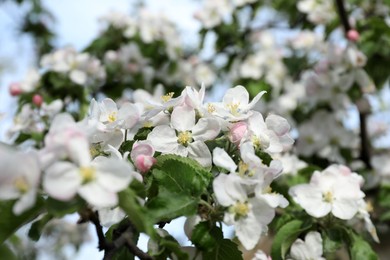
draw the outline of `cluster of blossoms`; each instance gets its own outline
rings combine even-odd
[[[88,53],[78,53],[74,48],[68,47],[56,51],[50,54],[44,55],[41,60],[41,66],[44,70],[56,72],[62,74],[67,75],[72,82],[79,85],[87,86],[91,86],[98,85],[97,83],[101,82],[105,80],[106,74],[104,68],[101,63],[97,58],[93,57]]]
[[[283,85],[283,81],[286,77],[287,72],[284,64],[282,60],[283,57],[281,51],[280,47],[276,44],[276,40],[272,34],[268,31],[264,31],[253,35],[252,40],[255,47],[256,48],[254,53],[249,55],[240,63],[239,58],[236,63],[239,64],[239,77],[244,78],[258,80],[264,78],[266,82],[270,84],[273,88],[273,93],[278,93]]]
[[[351,102],[345,93],[356,83],[361,88],[363,93],[371,93],[375,88],[370,78],[363,68],[366,63],[366,56],[353,45],[349,45],[344,49],[331,44],[327,46],[326,54],[327,56],[316,64],[313,70],[304,71],[302,78],[305,85],[308,100],[313,103],[328,102],[337,109],[340,108],[344,108],[351,104]],[[329,102],[331,100],[334,102]]]
[[[204,83],[207,86],[211,86],[214,82],[216,77],[211,67],[196,56],[183,57],[182,52],[182,43],[179,37],[179,33],[175,25],[164,16],[160,14],[155,14],[145,10],[141,10],[135,19],[126,14],[118,12],[112,12],[108,14],[101,19],[106,25],[106,32],[111,28],[117,28],[126,40],[124,41],[130,43],[122,45],[117,49],[108,50],[104,55],[104,59],[108,70],[117,77],[122,77],[120,80],[127,83],[137,83],[136,80],[141,76],[143,79],[143,84],[147,86],[152,86],[156,82],[176,86],[178,82],[188,85],[192,85]],[[159,61],[155,60],[155,53],[150,51],[153,46],[160,57],[167,57]],[[146,44],[150,47],[147,49],[141,47]]]
[[[215,1],[211,0],[205,0],[201,9],[195,13],[195,18],[201,22],[203,27],[209,29],[219,25],[230,15],[231,15],[235,8],[241,7],[247,4],[250,4],[256,2],[255,0],[219,0]]]
[[[264,120],[262,115],[252,109],[264,93],[259,93],[250,103],[248,93],[244,87],[238,86],[227,91],[222,102],[204,103],[205,90],[204,86],[198,91],[188,86],[178,97],[173,97],[173,93],[169,93],[156,100],[151,98],[137,102],[145,93],[140,90],[133,95],[135,103],[126,102],[121,104],[120,109],[113,100],[106,98],[99,102],[92,100],[89,115],[78,123],[68,113],[62,113],[55,116],[45,137],[43,148],[31,154],[31,163],[26,164],[25,170],[19,169],[20,176],[13,174],[14,167],[2,172],[8,187],[13,189],[12,193],[4,189],[4,198],[20,198],[14,208],[15,214],[19,214],[34,205],[37,190],[41,187],[50,197],[63,201],[68,201],[78,195],[96,209],[105,209],[115,207],[118,203],[117,193],[125,188],[135,179],[142,182],[142,175],[149,171],[156,161],[154,156],[156,151],[162,154],[174,154],[194,159],[204,167],[216,166],[227,170],[214,179],[213,186],[217,204],[226,208],[224,222],[235,226],[238,238],[248,250],[254,247],[274,216],[276,206],[286,207],[289,203],[283,196],[271,192],[270,184],[282,171],[281,161],[273,160],[267,164],[255,153],[260,151],[271,154],[276,154],[283,151],[294,142],[289,135],[290,126],[284,118],[276,115],[270,115]],[[124,141],[133,139],[137,132],[144,128],[151,129],[145,140],[135,140],[133,148],[122,155],[118,150]],[[233,151],[218,147],[211,151],[205,143],[219,137],[231,142]],[[14,161],[25,155],[21,152],[11,152],[5,160]],[[129,153],[132,161],[139,173],[133,170],[133,166],[127,160]],[[240,157],[230,157],[234,150],[239,151]]]
[[[332,161],[342,163],[346,162],[341,153],[341,149],[352,149],[357,150],[359,143],[358,135],[352,131],[345,128],[340,121],[331,114],[323,110],[319,110],[308,120],[303,123],[298,127],[299,135],[296,148],[298,153],[307,157],[315,154],[322,158],[328,158]]]
[[[308,20],[313,23],[316,24],[325,24],[330,22],[336,18],[336,15],[334,3],[332,1],[322,0],[301,0],[297,2],[297,7],[299,11],[308,15]]]
[[[164,42],[165,44],[166,51],[171,59],[176,59],[178,52],[181,48],[181,43],[179,35],[175,25],[164,15],[160,13],[159,14],[153,13],[145,9],[143,9],[138,12],[136,19],[127,14],[121,12],[113,11],[101,17],[100,20],[104,25],[106,27],[113,27],[117,29],[123,30],[123,35],[127,38],[139,37],[144,43],[149,44],[156,41]]]

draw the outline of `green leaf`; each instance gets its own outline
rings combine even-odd
[[[212,260],[238,260],[243,259],[242,254],[242,252],[238,249],[238,245],[230,240],[231,239],[222,239],[221,241],[220,239],[211,252],[204,252],[203,255],[203,259]]]
[[[218,242],[216,241],[221,239],[218,237],[214,237],[211,232],[215,233],[214,229],[220,229],[214,225],[210,225],[210,223],[208,222],[199,222],[195,227],[193,231],[191,236],[191,240],[195,246],[199,249],[204,251],[208,251],[213,248],[214,248],[217,243]]]
[[[127,213],[128,217],[132,224],[136,227],[138,232],[144,232],[150,236],[155,238],[156,234],[153,227],[153,223],[145,207],[141,206],[138,201],[135,192],[129,188],[119,193],[119,206]]]
[[[123,155],[126,152],[130,152],[132,149],[134,142],[133,140],[129,141],[131,140],[126,140],[126,141],[122,143],[119,149],[119,150]]]
[[[173,193],[178,193],[185,194],[196,197],[204,193],[209,184],[212,177],[211,173],[203,168],[199,163],[192,159],[182,157],[175,155],[163,155],[158,157],[156,167],[157,169],[153,170],[153,175],[159,186],[159,190],[163,189]]]
[[[305,222],[300,220],[292,220],[281,227],[277,232],[275,236],[271,250],[271,255],[273,260],[285,259],[285,256],[290,248],[293,242],[298,238],[300,234],[307,230],[311,227],[311,224],[305,224]]]
[[[145,128],[141,128],[134,137],[134,140],[145,140],[150,132],[152,131],[152,129],[148,127],[143,127]]]
[[[20,215],[15,215],[12,210],[14,205],[15,201],[1,201],[0,204],[0,245],[10,236],[20,228],[20,227],[36,218],[40,214],[44,211],[44,206],[43,199],[38,198],[34,206]]]
[[[189,196],[185,194],[176,193],[172,193],[164,191],[159,193],[157,197],[153,198],[146,204],[146,208],[148,212],[153,219],[153,222],[156,223],[163,221],[168,221],[175,218],[182,216],[188,216],[196,214],[199,199],[194,198]]]
[[[37,241],[38,241],[41,235],[43,229],[48,222],[52,219],[53,219],[53,215],[49,214],[45,214],[43,217],[36,221],[32,224],[28,233],[28,235],[32,240]]]
[[[343,243],[343,231],[338,228],[331,228],[329,229],[324,229],[322,233],[323,244],[323,248],[324,254],[333,253],[341,247]]]
[[[12,251],[8,248],[6,244],[1,244],[0,247],[0,253],[1,259],[12,260],[16,260],[18,259]]]
[[[164,237],[159,243],[160,246],[165,248],[164,252],[165,251],[167,251],[176,255],[177,259],[184,260],[190,259],[187,253],[182,251],[180,245],[173,237],[169,236],[168,237]]]
[[[257,149],[256,154],[262,161],[265,165],[269,166],[272,160],[273,160],[271,156],[266,152],[259,150],[258,151]]]
[[[377,255],[373,250],[368,242],[366,241],[352,230],[345,228],[344,229],[346,230],[349,237],[349,249],[351,260],[362,260],[360,259],[369,260],[377,260],[379,259]]]
[[[85,202],[80,198],[76,198],[69,201],[60,201],[50,197],[45,201],[45,205],[49,213],[56,217],[62,217],[66,215],[71,214],[76,212],[81,208],[85,206]]]

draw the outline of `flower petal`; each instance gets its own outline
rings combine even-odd
[[[69,200],[74,197],[76,193],[78,188],[81,184],[82,180],[81,176],[77,167],[71,163],[67,162],[57,162],[48,168],[45,175],[43,181],[43,186],[46,192],[52,197],[59,200]]]
[[[216,119],[210,118],[201,118],[197,123],[192,130],[192,135],[194,140],[204,141],[214,139],[220,132],[220,128],[221,130],[219,123]]]
[[[171,124],[173,128],[179,131],[188,131],[192,129],[194,127],[195,123],[195,110],[192,108],[188,106],[179,106],[174,108],[172,113],[171,116]]]
[[[194,159],[199,162],[202,166],[206,167],[210,167],[212,163],[211,158],[211,154],[207,146],[204,142],[200,141],[196,141],[194,142],[189,144],[187,148],[189,157]]]
[[[82,186],[78,191],[79,195],[84,199],[90,204],[93,206],[98,207],[113,207],[117,205],[118,203],[118,197],[116,193],[115,192],[111,192],[105,189],[100,185],[96,182],[92,182]]]

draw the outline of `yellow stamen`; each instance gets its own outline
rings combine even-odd
[[[27,181],[25,177],[23,176],[19,176],[21,177],[17,177],[14,182],[14,186],[17,188],[20,193],[25,193],[29,190],[30,186]]]
[[[116,121],[117,119],[117,112],[111,112],[108,117],[108,121],[111,123]]]
[[[79,170],[83,180],[83,183],[86,183],[92,181],[96,178],[96,170],[92,167],[80,167],[80,169]]]
[[[143,123],[143,127],[145,128],[149,128],[153,127],[153,123],[151,121],[147,121]]]
[[[100,149],[99,151],[100,146],[99,148],[96,146],[91,146],[90,149],[90,153],[92,157],[93,158],[94,158],[100,155]]]
[[[161,96],[161,98],[164,103],[167,102],[172,99],[172,98],[174,94],[174,92],[170,92],[165,95]]]
[[[232,206],[232,211],[239,217],[246,217],[249,212],[249,206],[245,203],[239,202]]]
[[[239,175],[242,176],[243,176],[248,172],[249,168],[248,164],[247,164],[242,161],[240,161],[238,165],[239,171]]]
[[[330,203],[333,201],[333,194],[329,191],[325,193],[324,192],[323,197],[324,201]]]
[[[178,143],[179,143],[185,146],[189,144],[192,140],[192,136],[191,132],[187,131],[183,131],[185,132],[180,132],[178,135]]]
[[[269,186],[267,187],[263,190],[263,193],[272,193],[272,188]]]
[[[237,116],[239,115],[239,108],[240,102],[236,103],[231,103],[226,106],[229,108],[229,109],[232,115]]]
[[[254,149],[257,149],[261,147],[261,143],[260,138],[256,137],[258,136],[253,135],[251,139],[252,142],[254,147],[256,148]]]
[[[209,113],[211,113],[215,112],[216,109],[214,105],[212,104],[208,104],[207,109]]]

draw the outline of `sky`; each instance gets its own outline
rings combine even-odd
[[[3,134],[12,121],[12,116],[16,108],[16,99],[10,96],[8,92],[8,87],[10,83],[18,81],[23,78],[28,69],[35,66],[33,55],[34,51],[31,39],[27,36],[18,35],[17,29],[24,10],[12,3],[7,2],[0,4],[0,68],[4,68],[0,74],[0,121],[0,140],[7,141]],[[111,10],[120,11],[130,13],[130,6],[137,1],[125,0],[78,0],[56,1],[43,0],[44,4],[53,14],[56,19],[54,30],[58,35],[56,46],[60,47],[71,45],[81,51],[99,32],[98,18]],[[197,41],[197,32],[200,26],[193,18],[193,14],[199,7],[199,1],[183,0],[146,0],[146,6],[151,10],[158,12],[163,12],[178,25],[183,37],[185,44],[192,44]],[[82,247],[74,259],[101,259],[103,254],[97,250],[97,240],[92,225],[90,229],[92,240]],[[180,227],[184,224],[183,218],[167,226],[168,231],[184,242],[186,238]],[[140,248],[146,251],[147,236],[141,236],[139,244]],[[72,216],[67,219],[73,222],[77,221],[77,216]],[[41,256],[41,259],[51,259],[47,256]]]

